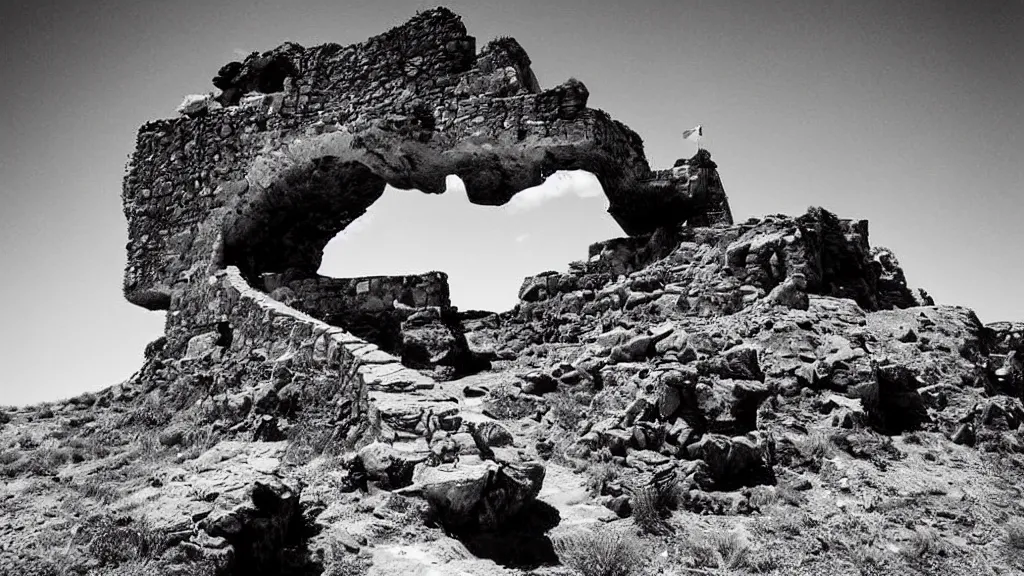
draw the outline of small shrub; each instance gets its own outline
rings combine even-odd
[[[21,431],[15,439],[15,442],[20,449],[25,450],[32,450],[39,447],[40,443],[29,431]]]
[[[515,420],[533,414],[536,410],[536,404],[509,384],[503,383],[493,387],[485,399],[484,404],[491,415],[497,420]]]
[[[329,562],[325,562],[326,566],[323,576],[363,576],[367,574],[372,563],[371,559],[360,555],[353,554],[346,552],[343,546],[339,544],[332,544],[330,547],[330,558]]]
[[[7,466],[14,463],[21,459],[22,455],[18,450],[6,450],[0,453],[0,466]]]
[[[130,412],[125,418],[125,425],[141,425],[147,427],[163,427],[171,421],[173,415],[169,408],[164,404],[152,398],[147,398],[134,412]]]
[[[579,424],[581,417],[580,405],[576,401],[569,393],[560,391],[553,394],[548,395],[546,399],[550,408],[548,414],[554,422],[567,431],[574,432]]]
[[[594,463],[586,467],[585,471],[587,479],[586,482],[586,487],[591,495],[595,497],[602,495],[607,485],[618,480],[620,476],[619,469],[617,465],[611,462]]]
[[[65,464],[71,461],[72,451],[65,448],[45,448],[37,450],[30,455],[27,460],[24,471],[34,475],[43,476],[51,476],[57,473],[58,469]]]
[[[335,428],[326,424],[322,425],[308,421],[300,421],[287,432],[288,444],[286,450],[285,458],[288,463],[298,465],[303,465],[322,455],[330,455],[329,450],[333,443],[335,435]]]
[[[654,486],[649,485],[636,490],[631,499],[634,523],[646,534],[662,534],[668,531],[668,525],[662,517],[662,513],[665,509],[664,499],[658,489]]]
[[[881,550],[870,544],[863,544],[852,549],[849,553],[852,563],[863,573],[870,571],[865,569],[879,568],[885,564],[885,553]]]
[[[110,450],[108,446],[93,438],[76,437],[69,440],[67,444],[69,448],[73,449],[76,454],[82,455],[84,459],[97,458],[105,458],[110,454]]]
[[[750,506],[757,510],[764,510],[774,505],[779,500],[780,495],[776,487],[768,486],[755,486],[750,490],[750,494],[748,499]]]
[[[710,568],[734,570],[753,567],[751,542],[743,531],[733,529],[728,531],[720,530],[711,530],[684,540],[684,547],[691,557],[695,568]]]
[[[939,533],[934,528],[917,527],[911,536],[908,546],[903,548],[900,552],[905,556],[911,558],[920,558],[926,555],[938,553],[941,551],[941,541]]]
[[[116,500],[119,496],[117,489],[110,483],[106,482],[99,478],[91,477],[80,484],[72,486],[83,496],[97,501],[103,504],[108,504]]]
[[[905,434],[903,439],[905,443],[909,444],[913,444],[920,445],[924,444],[924,439],[920,432],[911,432],[906,434]]]
[[[594,531],[582,532],[554,539],[554,550],[561,563],[568,566],[583,576],[630,576],[641,573],[647,563],[648,555],[644,544],[635,536],[629,533],[617,532],[607,528]]]
[[[779,499],[792,506],[798,507],[806,502],[806,498],[800,491],[796,490],[789,484],[781,484],[775,487],[775,492]]]
[[[797,442],[796,447],[802,455],[812,461],[820,464],[824,460],[835,456],[835,447],[831,438],[827,435],[816,432]]]
[[[98,560],[101,565],[114,565],[135,560],[154,558],[158,557],[166,547],[166,540],[163,534],[153,530],[144,522],[133,522],[125,526],[120,526],[110,521],[106,521],[101,524],[93,535],[88,547],[90,554]]]

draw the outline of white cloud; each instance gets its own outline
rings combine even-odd
[[[590,198],[602,196],[603,191],[597,179],[593,174],[583,171],[559,171],[546,179],[544,183],[538,186],[524,190],[513,197],[506,206],[511,213],[519,213],[535,209],[553,199],[566,196],[576,196],[582,198]]]
[[[518,243],[522,243],[529,239],[531,234],[527,233],[523,233],[515,237],[515,242]]]

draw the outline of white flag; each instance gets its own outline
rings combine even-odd
[[[684,139],[685,139],[697,142],[703,136],[702,127],[701,125],[697,125],[695,128],[683,131],[683,135]]]

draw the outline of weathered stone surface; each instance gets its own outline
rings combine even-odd
[[[727,490],[742,486],[749,486],[774,483],[774,474],[772,470],[774,463],[774,439],[759,432],[754,432],[743,436],[730,437],[712,434],[705,435],[700,441],[690,445],[687,450],[691,458],[698,458],[707,464],[709,474],[718,489]]]
[[[918,391],[922,385],[913,372],[904,366],[891,365],[879,367],[876,371],[875,380],[862,392],[861,400],[871,425],[879,431],[888,434],[896,434],[918,428],[921,424],[930,420],[925,404]]]
[[[445,464],[435,467],[423,465],[417,466],[411,488],[403,489],[403,493],[421,495],[437,508],[445,525],[455,530],[493,530],[536,498],[543,484],[544,468],[540,464],[530,463],[519,465],[500,465],[490,460],[477,464]]]
[[[370,479],[380,482],[381,486],[387,489],[393,489],[408,486],[413,480],[413,474],[416,466],[428,459],[429,454],[403,451],[382,443],[373,443],[360,450],[357,456],[361,461],[363,468]]]

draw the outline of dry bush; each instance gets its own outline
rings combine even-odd
[[[919,432],[915,431],[904,434],[903,441],[908,444],[915,444],[920,445],[924,444],[924,436]]]
[[[565,430],[571,432],[575,432],[581,419],[581,405],[568,393],[563,391],[559,391],[544,397],[549,406],[548,415],[552,420],[556,424]]]
[[[775,492],[779,499],[792,506],[797,507],[807,502],[807,499],[800,491],[796,490],[789,484],[781,484],[775,487]]]
[[[328,425],[304,420],[291,427],[287,434],[288,444],[286,450],[285,459],[289,464],[303,465],[322,455],[331,455],[330,449],[334,442],[336,429]]]
[[[776,504],[780,497],[780,495],[776,487],[759,485],[750,489],[750,493],[748,499],[750,506],[757,510],[765,510]]]
[[[52,476],[56,474],[60,467],[72,460],[72,450],[65,448],[46,447],[38,449],[2,468],[3,474],[10,477],[26,474],[41,476]]]
[[[555,552],[561,563],[570,567],[582,576],[631,576],[642,572],[649,560],[649,552],[641,540],[631,533],[617,532],[606,527],[598,530],[580,532],[554,539],[553,543]]]
[[[832,457],[836,454],[835,446],[831,437],[823,433],[815,432],[805,438],[800,440],[795,443],[798,450],[803,456],[819,464],[824,460]]]
[[[588,464],[583,471],[586,475],[586,487],[589,493],[595,497],[602,495],[605,488],[608,484],[617,481],[621,475],[618,466],[611,462],[596,462]]]
[[[86,478],[81,484],[71,486],[80,492],[83,496],[95,500],[103,504],[108,504],[117,500],[120,495],[115,485],[95,477]]]
[[[862,544],[849,551],[849,558],[854,565],[862,573],[871,573],[872,569],[876,569],[885,565],[886,561],[886,556],[885,552],[870,544]]]
[[[914,531],[907,546],[902,548],[901,552],[905,557],[912,558],[921,558],[929,554],[937,554],[941,552],[942,548],[941,538],[937,530],[933,528],[923,527],[917,527]]]
[[[121,424],[125,426],[137,425],[152,428],[163,427],[171,421],[173,414],[167,405],[156,398],[148,397],[139,407],[125,415]]]
[[[28,431],[26,430],[19,433],[14,441],[21,450],[32,450],[39,447],[41,443]]]
[[[372,563],[370,559],[362,555],[353,554],[348,552],[342,544],[338,542],[331,542],[328,547],[328,557],[324,563],[326,568],[322,576],[363,576],[367,574]]]
[[[632,509],[632,515],[635,523],[645,534],[663,534],[669,531],[668,523],[663,519],[662,514],[666,509],[665,499],[657,487],[649,485],[639,489],[634,492],[630,501]]]
[[[110,451],[109,447],[95,438],[75,437],[68,441],[67,446],[73,450],[73,460],[80,461],[91,459],[104,458],[110,455]]]
[[[136,560],[156,558],[166,549],[166,540],[163,534],[154,530],[144,521],[131,522],[123,526],[108,520],[103,522],[92,533],[88,548],[90,554],[98,560],[101,565],[115,565]]]
[[[744,569],[759,572],[771,571],[779,564],[776,558],[770,554],[760,555],[756,549],[752,547],[749,537],[744,531],[736,529],[730,530],[712,529],[701,533],[691,534],[682,539],[682,552],[690,557],[690,564],[695,568],[704,568],[734,570]]]
[[[493,387],[484,399],[484,406],[495,419],[502,420],[515,420],[535,413],[536,405],[534,401],[523,394],[515,387],[507,383],[502,383]]]

